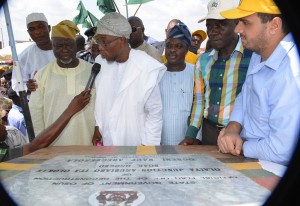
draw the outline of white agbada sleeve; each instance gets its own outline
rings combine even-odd
[[[145,135],[143,139],[142,140],[142,145],[160,145],[161,140],[162,122],[162,103],[160,91],[158,84],[154,87],[154,88],[147,101],[146,100],[145,108],[147,115],[146,114],[145,129]]]

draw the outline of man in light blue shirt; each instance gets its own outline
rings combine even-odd
[[[27,134],[26,128],[25,121],[23,113],[23,110],[21,106],[21,100],[20,98],[15,91],[11,88],[8,91],[8,96],[12,101],[13,102],[12,107],[8,113],[8,117],[7,118],[9,127],[10,126],[11,126],[15,127],[22,132],[22,133],[26,138]]]
[[[247,157],[265,160],[284,165],[288,165],[299,136],[300,126],[300,71],[299,54],[291,33],[289,33],[286,23],[282,18],[280,11],[272,0],[243,0],[237,8],[220,13],[226,18],[235,19],[239,19],[239,22],[234,31],[241,35],[243,46],[255,52],[250,62],[246,79],[241,92],[235,102],[229,125],[221,131],[218,140],[218,145],[221,152],[236,155],[242,154]]]

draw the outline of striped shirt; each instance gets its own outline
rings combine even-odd
[[[227,125],[232,111],[235,99],[240,92],[245,79],[252,52],[243,48],[240,38],[235,49],[231,55],[231,56],[226,59],[218,58],[218,51],[214,50],[201,55],[199,60],[196,65],[195,76],[194,99],[191,115],[190,125],[187,131],[186,136],[196,137],[197,132],[201,126],[203,117],[204,118],[208,119],[217,124]]]
[[[161,143],[163,145],[177,145],[184,139],[186,130],[188,129],[187,119],[190,114],[191,109],[193,102],[194,73],[194,65],[187,63],[184,70],[179,72],[172,72],[166,71],[162,79],[159,84],[160,89],[162,98],[163,108],[163,123]]]

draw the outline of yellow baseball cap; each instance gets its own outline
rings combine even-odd
[[[226,18],[229,19],[236,19],[248,16],[259,12],[259,13],[276,14],[281,14],[281,13],[279,9],[276,5],[273,0],[241,0],[240,5],[236,8],[221,12],[221,15]]]
[[[197,30],[193,32],[192,35],[192,36],[195,35],[200,35],[202,39],[203,42],[206,38],[207,36],[207,35],[205,31],[201,30]]]

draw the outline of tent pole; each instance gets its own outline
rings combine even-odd
[[[9,42],[11,49],[13,60],[13,68],[16,73],[17,82],[18,82],[20,101],[21,99],[21,104],[23,111],[26,126],[27,132],[28,137],[30,142],[35,138],[35,136],[32,122],[30,112],[28,105],[27,93],[26,92],[23,85],[23,81],[21,71],[19,65],[18,58],[16,50],[14,37],[11,22],[8,5],[7,1],[5,1],[3,5],[4,11],[7,27],[9,39]]]

